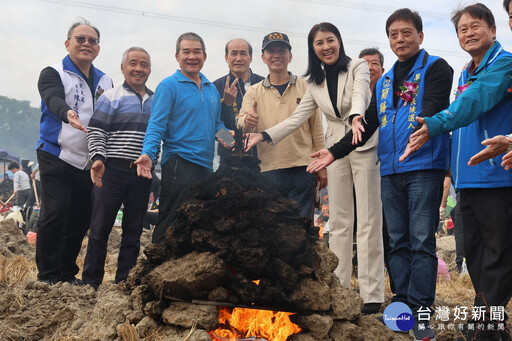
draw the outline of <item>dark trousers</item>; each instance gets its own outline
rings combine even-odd
[[[80,250],[83,238],[89,226],[91,207],[91,194],[92,184],[89,171],[76,168],[51,154],[38,149],[37,154],[40,170],[41,186],[44,199],[42,205],[37,225],[38,232],[36,248],[36,260],[38,271],[38,278],[42,280],[60,280],[64,281],[72,279],[80,271],[75,262]]]
[[[211,173],[208,169],[204,167],[186,160],[177,155],[173,155],[166,163],[162,165],[161,193],[159,201],[159,212],[157,224],[153,232],[152,239],[152,243],[164,243],[167,229],[174,222],[175,216],[175,212],[189,192],[191,187],[194,182],[208,178]]]
[[[300,209],[299,215],[313,220],[314,187],[314,180],[315,182],[314,174],[311,174],[306,171],[306,166],[301,167],[295,167],[261,172],[262,176],[279,185],[285,196],[299,203]]]
[[[460,202],[463,222],[465,254],[469,273],[477,296],[475,300],[475,306],[506,306],[512,295],[512,186],[503,188],[491,188],[461,189]]]
[[[452,218],[454,225],[454,232],[456,251],[456,265],[459,272],[462,268],[463,261],[465,257],[464,254],[463,228],[462,216],[460,206],[460,191],[456,191],[456,206],[452,210]]]
[[[152,228],[151,227],[151,225],[156,225],[158,220],[158,213],[156,212],[146,212],[146,213],[143,224],[143,228],[148,229]]]
[[[84,283],[98,286],[103,282],[104,268],[107,250],[108,239],[116,218],[119,209],[123,203],[122,236],[115,279],[116,283],[126,280],[129,272],[136,263],[140,248],[140,236],[142,232],[143,221],[147,208],[151,186],[151,180],[137,176],[136,168],[130,168],[125,165],[121,165],[112,161],[107,161],[101,188],[94,187],[92,194],[92,214],[87,251],[82,276]]]
[[[30,189],[27,189],[23,190],[18,190],[18,192],[16,194],[16,205],[20,207],[23,207],[29,198],[32,190]]]

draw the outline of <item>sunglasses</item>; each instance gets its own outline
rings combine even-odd
[[[83,44],[87,41],[92,46],[98,45],[99,41],[99,39],[95,38],[90,38],[82,36],[73,36],[78,44]]]

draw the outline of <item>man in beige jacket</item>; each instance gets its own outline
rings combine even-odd
[[[241,111],[237,121],[238,125],[246,132],[261,132],[275,125],[289,117],[294,111],[302,99],[307,86],[307,82],[288,71],[288,64],[292,61],[291,46],[286,34],[274,32],[265,36],[262,45],[262,60],[268,66],[269,74],[263,81],[249,88],[243,100]],[[307,165],[311,162],[310,154],[324,148],[323,128],[320,113],[316,112],[296,131],[284,139],[279,145],[261,144],[258,148],[258,156],[261,161],[261,170],[264,176],[281,186],[286,195],[300,204],[300,216],[312,218],[313,210],[315,175],[306,172]],[[325,187],[327,183],[327,175],[325,171],[316,174],[321,187]]]

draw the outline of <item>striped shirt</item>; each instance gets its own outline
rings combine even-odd
[[[119,158],[131,160],[136,160],[141,154],[145,134],[150,114],[150,110],[153,97],[153,92],[146,88],[146,93],[144,97],[134,90],[124,81],[124,85],[105,91],[103,95],[98,99],[94,113],[89,123],[87,137],[90,158],[93,162],[99,159],[104,162],[109,158]]]

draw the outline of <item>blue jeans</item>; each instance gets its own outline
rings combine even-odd
[[[392,301],[398,301],[409,305],[414,315],[420,307],[429,307],[434,303],[437,272],[437,265],[435,233],[437,229],[439,220],[439,208],[442,196],[445,171],[441,170],[423,170],[385,176],[381,177],[381,197],[390,239],[390,265],[396,293]]]
[[[307,166],[299,166],[290,168],[280,169],[262,172],[262,176],[279,185],[285,196],[299,203],[300,209],[299,215],[313,220],[314,187],[315,181],[314,174],[311,174],[306,171]]]

